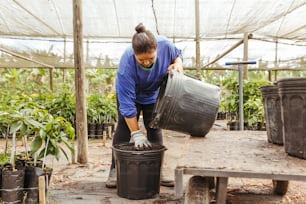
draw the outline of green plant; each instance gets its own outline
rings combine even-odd
[[[269,81],[261,80],[253,80],[249,81],[246,81],[244,84],[244,120],[248,122],[248,126],[253,126],[258,124],[256,123],[261,123],[263,124],[265,119],[264,116],[264,109],[262,101],[262,97],[260,89],[260,87],[266,85],[270,83]]]
[[[9,130],[9,134],[12,135],[12,146],[11,157],[10,161],[12,165],[14,164],[14,160],[16,152],[16,139],[19,137],[23,138],[25,142],[25,152],[28,152],[27,145],[26,146],[28,136],[33,135],[40,130],[43,126],[41,123],[35,120],[32,115],[33,111],[33,109],[29,108],[24,108],[25,104],[22,104],[20,110],[11,110],[7,115],[8,124]],[[7,137],[5,151],[6,153],[8,138],[8,134]]]
[[[87,115],[88,123],[94,124],[95,123],[102,124],[105,122],[112,121],[116,121],[117,117],[117,113],[116,96],[115,94],[104,94],[94,93],[87,97]]]
[[[53,155],[59,161],[60,152],[62,152],[68,161],[68,156],[67,152],[62,145],[63,143],[70,152],[74,152],[74,149],[71,143],[75,137],[75,133],[74,129],[69,121],[62,117],[58,117],[54,118],[55,117],[50,116],[49,120],[44,123],[44,126],[35,137],[31,144],[31,150],[32,154],[38,153],[38,159],[44,158],[49,155]]]
[[[87,97],[87,121],[89,124],[93,124],[100,123],[100,122],[104,116],[103,109],[103,99],[101,96],[101,94],[95,93],[97,94],[92,94]]]
[[[10,161],[13,165],[16,154],[16,139],[20,138],[24,140],[25,153],[22,157],[23,160],[33,159],[37,153],[37,159],[45,158],[48,155],[53,155],[58,161],[59,157],[59,153],[62,152],[68,160],[67,151],[60,145],[65,144],[69,151],[74,151],[70,141],[74,139],[75,135],[74,129],[69,121],[62,117],[54,117],[46,110],[43,107],[31,100],[23,99],[16,102],[14,108],[7,108],[10,110],[4,111],[0,111],[0,123],[8,127],[9,131],[6,135],[8,139],[8,135],[12,135],[12,148]],[[27,146],[28,137],[34,138],[31,144],[30,152]],[[4,109],[4,105],[0,107]]]
[[[75,124],[76,114],[76,100],[75,95],[74,95],[72,90],[70,90],[67,86],[63,86],[60,92],[54,94],[50,95],[46,101],[46,109],[55,117],[60,116],[64,118],[70,122],[71,124]]]
[[[7,153],[8,143],[9,127],[10,122],[9,119],[9,113],[5,111],[0,110],[0,130],[1,135],[5,138],[6,142],[5,143],[4,151],[5,155]]]
[[[10,162],[10,158],[9,155],[8,155],[4,153],[0,153],[0,166],[4,165],[5,164]]]
[[[89,90],[88,90],[90,95],[93,94],[98,93],[102,95],[110,93],[114,91],[114,83],[117,71],[113,69],[89,69],[87,70],[86,71],[86,78],[89,79]]]
[[[248,101],[244,104],[244,117],[248,124],[248,126],[253,126],[258,124],[256,123],[264,123],[265,118],[264,117],[264,110],[263,106],[262,101],[260,98],[256,97],[252,96],[254,97],[250,97]]]
[[[248,80],[243,80],[243,105],[244,105],[243,109],[245,122],[248,122],[248,125],[253,125],[259,122],[264,123],[264,112],[260,87],[266,85],[270,83],[269,81],[260,79],[252,79]],[[239,84],[237,78],[229,78],[224,81],[223,86],[223,93],[220,106],[225,110],[230,113],[238,117],[239,105]]]
[[[105,114],[107,117],[108,122],[112,122],[117,121],[117,116],[118,118],[117,112],[117,108],[116,95],[114,94],[108,94],[104,95],[104,106]]]
[[[230,78],[225,79],[222,84],[222,90],[220,106],[221,107],[220,109],[232,115],[233,114],[237,116],[238,115],[239,107],[239,95],[238,91],[239,89],[238,79],[234,77],[230,77]]]

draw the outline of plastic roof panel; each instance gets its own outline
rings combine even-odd
[[[306,0],[252,0],[248,1],[242,0],[199,0],[200,20],[200,33],[202,38],[211,38],[218,37],[229,38],[238,34],[249,33],[270,38],[280,38],[301,40],[305,40],[305,35]],[[195,36],[195,1],[189,0],[96,0],[86,1],[82,1],[83,11],[83,34],[86,39],[91,37],[100,38],[110,37],[127,38],[133,34],[135,25],[141,21],[149,28],[156,32],[169,37],[184,38],[191,38]],[[73,21],[72,0],[0,0],[0,35],[5,36],[55,37],[64,38],[73,38]]]
[[[199,15],[199,24],[201,47],[201,57],[204,64],[226,51],[247,33],[253,33],[253,39],[249,42],[249,59],[264,59],[271,60],[275,54],[275,39],[279,42],[283,41],[285,46],[279,45],[277,55],[283,59],[291,59],[305,56],[306,36],[306,0],[201,0],[82,0],[83,26],[83,36],[89,44],[89,55],[97,57],[108,55],[117,58],[122,51],[122,42],[126,43],[130,41],[136,25],[141,22],[149,29],[156,33],[169,37],[183,50],[186,57],[185,64],[193,63],[195,54],[196,20],[195,5],[198,1]],[[65,46],[67,46],[66,52],[71,51],[73,35],[73,0],[0,0],[0,38],[13,38],[15,42],[0,40],[0,45],[11,46],[16,46],[19,50],[26,51],[40,50],[43,45],[48,50],[62,54]],[[229,59],[234,59],[237,55],[242,56],[242,45],[238,49],[228,55]],[[28,39],[40,39],[40,44],[32,41],[17,45],[18,39]],[[116,41],[112,45],[109,41]],[[97,41],[106,41],[103,44]],[[115,51],[115,45],[119,48]],[[265,42],[264,46],[260,41]],[[44,38],[46,42],[42,42]]]
[[[154,8],[156,13],[157,23],[158,30],[160,34],[179,38],[181,37],[186,38],[195,36],[195,10],[194,6],[193,1],[188,1],[190,2],[179,0],[171,0],[167,1],[159,0],[154,2]]]
[[[50,1],[43,1],[44,5],[42,7],[42,1],[31,1],[29,4],[29,1],[13,1],[1,0],[0,9],[1,15],[1,19],[5,24],[0,23],[1,33],[2,35],[23,36],[34,36],[32,37],[41,36],[63,36],[64,30],[63,30],[60,22],[68,22],[64,19],[60,19],[58,13],[59,12],[55,5]],[[71,20],[71,14],[68,19]],[[64,8],[67,9],[67,6]],[[69,27],[72,28],[72,26]]]

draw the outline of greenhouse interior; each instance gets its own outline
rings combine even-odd
[[[276,84],[280,79],[306,77],[306,0],[214,0],[92,0],[88,1],[74,0],[0,0],[0,137],[5,138],[13,138],[13,145],[20,140],[31,145],[26,148],[26,155],[29,149],[42,158],[49,154],[59,161],[63,156],[70,161],[70,153],[76,154],[71,159],[84,164],[88,162],[88,139],[102,139],[104,145],[112,139],[118,118],[115,83],[120,59],[126,48],[131,45],[136,26],[141,23],[154,34],[166,37],[178,48],[182,51],[183,59],[184,75],[200,81],[220,87],[220,100],[216,120],[225,121],[226,130],[267,131],[262,86]],[[12,162],[16,149],[6,148],[0,154],[5,153],[5,162]],[[54,131],[56,136],[48,137],[48,131]],[[237,127],[231,127],[233,122]]]

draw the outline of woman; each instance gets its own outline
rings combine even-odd
[[[162,132],[161,129],[155,129],[148,127],[152,118],[153,109],[158,97],[159,89],[163,78],[169,70],[173,69],[179,72],[183,72],[182,59],[182,51],[175,47],[173,43],[162,37],[158,36],[154,36],[152,32],[146,29],[144,25],[141,23],[135,27],[136,32],[133,36],[132,41],[132,46],[127,48],[121,57],[117,74],[116,87],[118,106],[118,124],[113,139],[113,145],[128,142],[133,142],[136,148],[141,150],[146,148],[150,148],[151,143],[163,144]],[[116,174],[114,156],[112,156],[112,163],[109,176],[105,186],[111,188],[116,188]],[[141,112],[143,116],[144,125],[146,129],[146,134],[145,136],[139,127],[138,119]],[[173,186],[173,181],[164,181],[162,179],[161,184],[167,186]]]

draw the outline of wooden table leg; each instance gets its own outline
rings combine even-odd
[[[288,190],[289,182],[290,181],[288,181],[272,180],[273,184],[273,192],[274,194],[282,196],[286,194]]]
[[[216,195],[216,202],[219,204],[226,204],[227,191],[228,177],[217,177]]]
[[[174,187],[175,191],[175,195],[178,197],[182,197],[183,195],[183,172],[184,172],[183,168],[176,168],[175,171],[175,183]]]

